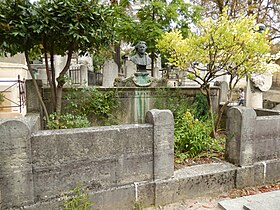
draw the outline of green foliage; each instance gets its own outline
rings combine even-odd
[[[174,131],[175,139],[175,155],[183,153],[186,154],[190,157],[196,156],[202,152],[210,149],[212,145],[213,140],[210,136],[212,130],[211,121],[208,120],[204,121],[195,119],[193,115],[190,111],[185,111],[187,112],[182,112],[178,114],[176,118],[174,119],[175,123],[175,133]]]
[[[157,50],[156,45],[156,40],[166,31],[170,31],[174,26],[181,29],[185,35],[189,33],[191,23],[193,24],[197,23],[200,18],[200,13],[201,9],[200,7],[189,4],[182,0],[175,0],[169,1],[156,0],[152,1],[144,1],[145,3],[143,7],[139,10],[134,18],[128,17],[124,14],[120,20],[117,29],[118,39],[130,42],[134,44],[141,40],[146,41],[148,49],[147,47],[148,52],[152,52],[156,53]],[[129,4],[125,4],[125,8],[128,8]]]
[[[212,119],[213,129],[213,135],[214,137],[219,125],[224,108],[220,110],[215,124],[212,111],[210,83],[221,76],[228,75],[229,81],[228,102],[232,101],[232,91],[241,79],[254,73],[264,73],[268,68],[263,64],[267,61],[270,48],[270,42],[266,39],[267,31],[260,33],[255,30],[256,24],[255,16],[241,17],[234,19],[229,19],[225,9],[222,14],[216,19],[211,19],[203,20],[200,25],[200,35],[190,33],[188,37],[184,38],[182,33],[178,30],[167,33],[159,40],[157,46],[163,54],[167,55],[169,63],[186,71],[189,78],[201,85],[201,89],[207,98],[209,113]],[[224,106],[228,104],[226,102]]]
[[[227,14],[223,13],[218,20],[208,19],[201,23],[201,35],[190,34],[187,38],[184,39],[182,33],[178,31],[173,31],[164,35],[157,45],[162,52],[168,54],[170,63],[183,69],[190,67],[193,68],[188,70],[188,73],[194,75],[196,80],[202,84],[209,84],[212,80],[225,74],[229,74],[238,79],[247,75],[253,72],[262,72],[263,70],[261,62],[267,60],[266,56],[270,49],[269,42],[266,38],[266,33],[256,33],[253,29],[256,24],[254,17],[245,17],[229,20]],[[207,74],[201,75],[201,70],[206,71]],[[205,66],[196,66],[197,62]],[[222,74],[221,70],[227,72]]]
[[[61,129],[78,128],[89,127],[90,125],[90,124],[86,116],[80,115],[75,115],[68,113],[59,115],[55,113],[51,114],[50,113],[49,120],[47,123],[47,128],[50,129]]]
[[[0,105],[4,102],[5,98],[4,94],[1,92],[0,93]]]
[[[81,88],[83,89],[72,88],[70,92],[65,97],[68,103],[65,108],[67,112],[77,115],[88,116],[89,120],[93,118],[97,124],[102,125],[110,125],[116,123],[116,119],[112,113],[119,107],[120,102],[118,99],[118,95],[117,91],[100,91],[95,88]]]
[[[194,103],[192,105],[193,109],[193,112],[192,112],[195,118],[205,120],[209,116],[208,109],[208,105],[206,96],[201,93],[197,93],[194,99]]]
[[[64,210],[90,210],[90,208],[94,203],[89,201],[89,195],[83,190],[78,185],[73,191],[73,196],[67,197],[69,196],[65,195],[64,200]]]
[[[157,91],[157,97],[155,103],[155,107],[159,109],[169,109],[173,113],[174,117],[179,113],[187,110],[190,108],[193,101],[191,98],[189,98],[182,94],[181,90],[180,89],[162,88],[158,88]]]
[[[131,210],[142,210],[143,209],[143,205],[142,202],[136,201],[134,204],[133,209]]]
[[[206,152],[211,153],[218,151],[219,152],[223,150],[220,140],[215,139],[210,137],[212,130],[212,123],[209,118],[208,111],[208,106],[206,97],[201,93],[197,94],[194,99],[188,98],[182,94],[182,92],[178,89],[158,89],[157,95],[157,99],[155,103],[155,106],[160,109],[167,109],[171,110],[174,116],[175,129],[174,133],[175,137],[175,156],[182,158],[194,157]]]

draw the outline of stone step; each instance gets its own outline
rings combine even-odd
[[[266,192],[268,193],[262,193],[250,196],[246,196],[234,199],[221,201],[219,204],[220,207],[225,210],[280,210],[280,190],[276,190],[278,191]]]

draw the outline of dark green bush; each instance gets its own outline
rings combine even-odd
[[[118,99],[118,95],[117,91],[100,91],[95,88],[88,88],[78,89],[72,88],[70,92],[66,96],[67,103],[65,107],[65,112],[70,113],[74,115],[86,116],[97,124],[100,125],[107,125],[116,124],[117,120],[113,113],[119,106],[120,102]]]
[[[212,123],[208,116],[208,109],[207,100],[205,96],[201,93],[196,95],[194,99],[190,98],[186,98],[179,90],[169,89],[158,89],[158,97],[155,104],[157,108],[162,109],[167,109],[171,110],[174,116],[175,129],[174,133],[175,137],[175,155],[178,157],[183,157],[183,158],[199,156],[202,152],[208,152],[223,151],[219,140],[211,138],[210,135],[212,131]]]

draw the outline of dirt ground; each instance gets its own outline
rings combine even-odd
[[[275,183],[277,184],[258,186],[260,187],[253,187],[241,189],[235,189],[224,193],[206,197],[200,197],[193,199],[188,199],[181,202],[165,205],[167,206],[160,206],[156,208],[154,207],[145,208],[144,210],[221,210],[221,209],[218,205],[219,202],[223,200],[231,199],[244,196],[253,195],[260,193],[269,192],[275,190],[280,190],[280,183]]]

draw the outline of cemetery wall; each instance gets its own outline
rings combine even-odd
[[[136,183],[148,183],[139,187],[139,191],[144,188],[148,194],[153,186],[152,181],[173,177],[174,167],[174,125],[172,113],[168,110],[151,110],[146,115],[146,123],[112,126],[93,127],[80,129],[48,130],[39,130],[40,124],[39,115],[30,115],[19,120],[4,120],[0,122],[0,130],[2,135],[0,143],[0,175],[1,203],[3,209],[34,205],[33,209],[59,209],[59,201],[65,192],[68,192],[79,185],[90,190],[96,197],[101,196],[105,199],[104,194],[111,194],[111,201],[105,201],[99,200],[99,204],[103,209],[107,206],[112,209],[112,200],[116,199],[116,204],[123,206],[128,199],[129,203],[126,205],[132,206],[135,199],[134,192]],[[126,199],[131,195],[120,197],[121,193],[129,194],[132,189],[132,198]],[[120,202],[120,198],[124,198],[124,203]],[[45,204],[51,200],[51,204]],[[36,206],[40,202],[40,207]]]
[[[245,166],[254,164],[258,162],[263,161],[271,160],[280,158],[280,138],[279,134],[280,130],[280,114],[274,111],[270,113],[268,109],[261,112],[260,110],[256,111],[252,108],[240,107],[234,107],[228,110],[227,117],[227,132],[226,155],[227,160],[237,165],[241,166]]]

